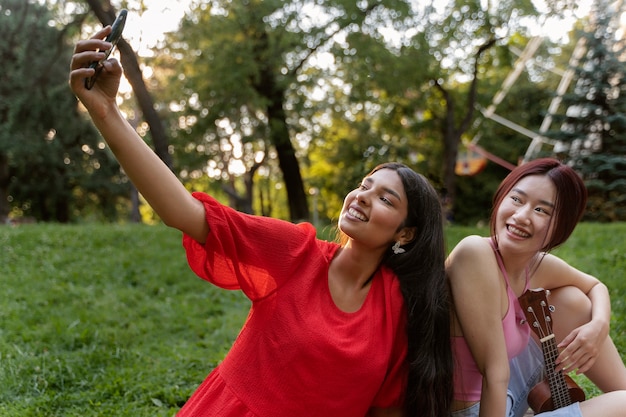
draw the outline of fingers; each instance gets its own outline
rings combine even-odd
[[[557,371],[561,371],[568,373],[575,370],[579,373],[584,373],[592,367],[597,357],[599,351],[591,341],[580,335],[579,337],[573,338],[575,340],[566,342],[569,336],[558,346],[561,347],[566,346],[555,361]]]
[[[104,40],[111,31],[111,26],[106,26],[95,34],[89,39],[83,40],[78,41],[75,46],[74,54],[81,53],[87,51],[104,51],[109,50],[112,46],[112,44]]]
[[[586,354],[577,359],[571,358],[567,358],[559,365],[555,367],[556,372],[561,371],[567,373],[574,371],[578,374],[585,373],[592,367],[595,362],[595,357],[591,355]]]
[[[107,57],[106,51],[108,51],[112,48],[112,44],[104,40],[111,31],[111,26],[106,26],[95,34],[89,39],[78,41],[75,46],[73,55],[70,62],[70,68],[69,83],[72,89],[77,95],[84,90],[85,80],[93,76],[98,72],[108,72],[116,76],[121,71],[121,67],[118,72],[119,63],[113,59],[104,61]]]
[[[93,75],[95,69],[89,66],[93,62],[98,62],[105,58],[105,53],[91,50],[79,53],[73,54],[70,64],[70,71],[77,71],[83,76],[88,76]]]
[[[76,45],[74,53],[70,65],[70,69],[74,70],[82,68],[87,68],[93,61],[97,62],[105,58],[106,54],[100,51],[105,51],[112,46],[111,44],[103,41],[89,40],[79,41]]]
[[[106,26],[89,39],[78,41],[75,46],[74,51],[70,65],[72,71],[88,67],[92,63],[104,59],[105,55],[102,51],[106,51],[112,48],[112,44],[103,40],[111,31],[111,26]]]

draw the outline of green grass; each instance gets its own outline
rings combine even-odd
[[[121,225],[42,225],[0,227],[0,385],[0,416],[173,416],[208,373],[224,357],[248,312],[249,302],[238,292],[220,290],[196,277],[188,268],[179,233],[161,226]],[[597,225],[584,223],[558,253],[576,266],[601,278],[611,289],[614,315],[612,333],[620,351],[626,352],[624,291],[626,287],[623,277],[626,266],[626,224]],[[487,229],[451,227],[447,231],[449,249],[466,234],[485,234]],[[588,395],[597,394],[588,382],[579,378]]]
[[[26,225],[15,228],[0,227],[0,387],[0,416],[173,416],[206,375],[223,358],[244,319],[250,304],[240,293],[218,290],[195,276],[187,266],[179,232],[162,227],[94,225],[82,226]]]

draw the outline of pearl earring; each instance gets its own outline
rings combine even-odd
[[[392,247],[392,250],[394,254],[400,254],[405,253],[405,249],[401,248],[400,245],[401,245],[399,241],[396,241]]]

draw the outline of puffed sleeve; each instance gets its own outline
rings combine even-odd
[[[242,213],[223,205],[209,195],[195,192],[193,196],[204,203],[207,222],[210,230],[204,245],[199,243],[187,235],[183,235],[183,243],[190,267],[198,276],[220,287],[227,289],[241,289],[252,301],[260,299],[272,293],[284,280],[289,279],[297,273],[298,267],[305,259],[310,250],[316,250],[316,231],[310,223],[295,224],[282,220]]]

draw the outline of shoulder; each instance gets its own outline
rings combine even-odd
[[[330,263],[340,246],[338,243],[321,239],[314,239],[319,250],[327,260],[328,263]],[[309,236],[312,232],[314,238],[316,232],[314,228],[309,230]],[[302,227],[307,228],[303,225]]]
[[[451,252],[446,261],[446,270],[447,276],[453,287],[461,281],[475,285],[481,285],[480,283],[489,283],[489,285],[496,285],[499,281],[493,278],[499,274],[497,262],[488,238],[474,235],[471,235],[461,240]]]
[[[450,253],[446,261],[446,268],[453,267],[458,262],[476,261],[486,256],[491,254],[493,250],[489,242],[489,238],[474,235],[470,235],[462,239],[453,249]]]

